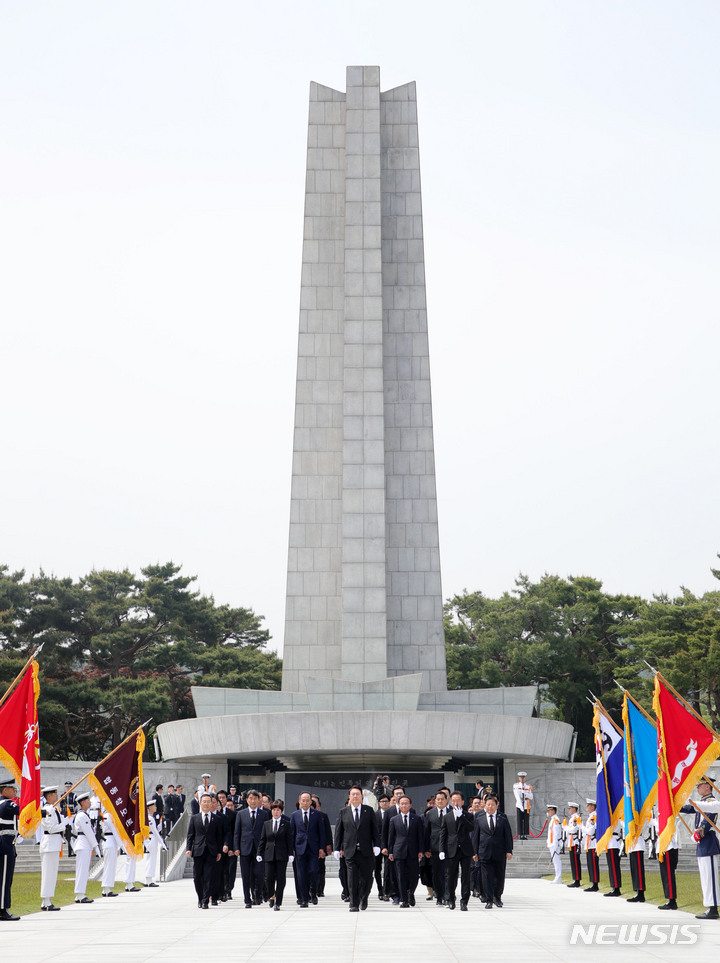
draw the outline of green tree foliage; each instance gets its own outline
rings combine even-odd
[[[678,596],[659,595],[645,605],[641,619],[633,633],[633,639],[639,653],[671,683],[696,711],[705,717],[713,728],[720,731],[720,591],[707,592],[698,598],[684,586]],[[652,699],[652,675],[648,670],[644,679],[643,703],[648,707]],[[720,570],[712,569],[714,576],[720,580]]]
[[[613,680],[637,672],[638,657],[627,640],[628,629],[639,617],[644,603],[639,597],[603,593],[601,581],[588,577],[563,578],[547,574],[536,584],[522,574],[516,581],[516,588],[498,599],[490,599],[478,592],[454,597],[446,606],[445,628],[449,688],[474,688],[538,684],[544,701],[549,704],[544,713],[574,726],[578,733],[577,759],[592,759],[592,709],[586,698],[591,689],[610,709],[620,704],[621,694]]]
[[[42,695],[39,707],[42,756],[47,759],[99,759],[148,718],[156,724],[194,715],[190,691],[191,684],[279,689],[281,662],[275,654],[262,651],[271,637],[252,610],[216,605],[213,599],[192,590],[193,577],[180,575],[180,567],[168,563],[144,567],[139,577],[128,571],[94,571],[77,581],[40,574],[25,581],[23,572],[10,573],[7,567],[0,567],[0,681],[9,685],[35,646],[44,643],[40,662]]]

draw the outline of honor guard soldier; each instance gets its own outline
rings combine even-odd
[[[16,798],[17,790],[14,779],[0,783],[0,921],[16,921],[20,918],[11,913],[11,892],[16,856],[15,842],[18,832],[19,805]]]
[[[645,902],[645,893],[646,884],[644,863],[645,847],[645,840],[643,836],[643,831],[648,827],[646,822],[640,829],[634,842],[628,850],[626,850],[630,863],[632,886],[636,894],[635,896],[627,899],[627,902]]]
[[[609,881],[612,888],[610,892],[603,894],[606,897],[619,897],[621,893],[622,877],[620,863],[620,855],[623,845],[623,838],[622,821],[619,820],[608,843],[606,853],[609,876]]]
[[[713,797],[711,784],[704,778],[698,783],[697,792],[700,798],[697,803],[700,813],[691,805],[682,806],[681,812],[695,815],[695,828],[693,839],[697,845],[696,853],[703,896],[703,905],[707,907],[706,912],[695,917],[701,919],[720,919],[718,911],[720,900],[718,893],[718,858],[720,854],[720,848],[713,824],[717,821],[717,814],[720,810],[720,802]],[[703,814],[713,814],[711,823]]]
[[[202,783],[197,788],[199,798],[202,793],[208,793],[211,795],[218,793],[215,785],[211,783],[211,774],[206,772],[201,775]]]
[[[659,862],[659,867],[666,903],[659,906],[660,910],[677,910],[676,870],[679,856],[679,847],[677,835],[675,832],[665,850],[663,858]]]
[[[530,804],[533,798],[532,786],[526,783],[527,772],[521,771],[517,773],[518,781],[513,786],[513,792],[515,797],[516,809],[517,834],[519,839],[524,840],[528,840],[529,830],[529,826]]]
[[[557,815],[557,806],[553,804],[547,805],[547,824],[548,828],[547,837],[547,846],[549,851],[549,855],[554,867],[555,872],[555,876],[552,882],[559,885],[562,881],[562,864],[560,856],[563,836],[562,831],[562,826]]]
[[[587,867],[591,885],[585,888],[585,892],[599,892],[599,861],[596,848],[597,841],[596,836],[597,824],[596,799],[586,799],[586,811],[588,815],[584,825],[584,836],[586,855]]]
[[[77,802],[80,808],[74,818],[73,830],[76,839],[75,846],[76,859],[75,884],[74,890],[76,903],[90,904],[94,901],[86,896],[91,857],[94,850],[101,856],[99,847],[88,812],[91,800],[90,791],[77,795]]]
[[[570,866],[573,882],[568,884],[568,888],[579,888],[581,884],[582,873],[581,862],[581,844],[583,828],[583,823],[579,813],[579,806],[577,802],[569,801],[568,806],[569,814],[565,831],[570,859]]]
[[[41,789],[46,801],[42,814],[41,825],[44,832],[40,844],[41,870],[41,884],[40,891],[42,911],[59,911],[60,907],[53,906],[52,899],[55,894],[59,863],[62,852],[62,845],[66,828],[71,822],[56,806],[58,795],[58,786],[48,786]]]
[[[72,857],[75,855],[72,843],[72,838],[73,818],[75,814],[77,804],[76,795],[72,790],[73,784],[70,780],[66,780],[64,786],[64,798],[62,804],[65,815],[68,821],[65,831],[65,837],[67,844],[67,855]]]
[[[103,854],[104,858],[101,884],[103,897],[116,897],[120,895],[113,891],[116,879],[117,860],[119,851],[121,847],[121,840],[109,814],[106,810],[102,817],[101,828],[103,835]]]
[[[145,887],[157,888],[158,884],[154,880],[158,874],[159,862],[159,854],[161,849],[167,851],[167,847],[159,831],[158,824],[158,818],[156,814],[156,806],[154,797],[147,798],[147,812],[149,836],[144,843],[146,853],[144,861]]]

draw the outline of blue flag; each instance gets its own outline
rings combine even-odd
[[[597,816],[597,852],[601,853],[605,851],[619,820],[623,818],[623,800],[624,796],[623,775],[623,737],[611,721],[598,701],[594,707],[593,725],[595,729]]]
[[[622,713],[624,726],[624,810],[626,841],[626,851],[630,850],[632,846],[642,832],[644,824],[651,818],[653,806],[657,798],[657,725],[647,718],[626,692],[624,696]]]

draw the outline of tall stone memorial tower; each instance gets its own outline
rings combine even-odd
[[[304,231],[283,675],[283,691],[304,691],[322,679],[364,684],[412,675],[422,691],[445,690],[446,684],[427,323],[416,94],[414,82],[382,93],[378,66],[348,67],[345,93],[312,82],[310,96]],[[320,686],[343,697],[348,686]],[[364,690],[377,696],[377,685]]]
[[[519,758],[526,765],[569,757],[573,727],[538,717],[537,686],[448,691],[446,681],[429,365],[415,83],[382,92],[378,66],[348,67],[346,92],[311,83],[283,671],[281,691],[194,686],[192,691],[197,717],[159,725],[158,734],[164,757],[194,762],[200,767],[227,766],[228,780],[244,786],[251,779],[278,795],[292,800],[302,788],[321,787],[327,808],[335,814],[355,780],[372,785],[372,773],[393,772],[421,798],[439,782],[472,785],[478,774],[500,788]]]

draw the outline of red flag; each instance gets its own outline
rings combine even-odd
[[[39,693],[38,664],[33,658],[12,693],[0,709],[0,759],[11,773],[20,786],[20,799],[19,833],[26,838],[32,836],[41,821],[40,795],[39,729],[37,711],[37,701]]]
[[[665,680],[658,673],[655,677],[653,707],[658,719],[658,855],[662,856],[675,831],[675,817],[713,761],[720,755],[720,742],[713,731],[695,715],[662,684]]]
[[[149,837],[142,757],[145,744],[144,730],[140,729],[134,733],[97,765],[88,777],[88,782],[94,789],[111,818],[129,856],[139,860],[143,854],[143,840]]]

